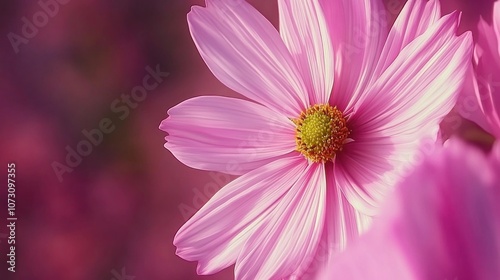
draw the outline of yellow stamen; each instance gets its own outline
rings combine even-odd
[[[341,151],[345,142],[348,138],[350,132],[346,125],[346,120],[343,115],[338,109],[327,104],[318,104],[309,108],[304,112],[297,119],[293,120],[296,125],[296,138],[297,150],[307,158],[315,162],[322,162],[333,161],[337,152]]]

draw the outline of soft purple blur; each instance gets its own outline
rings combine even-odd
[[[6,272],[7,241],[2,236],[7,233],[5,226],[7,189],[3,184],[0,188],[0,279],[83,279],[117,279],[124,272],[138,280],[171,279],[233,279],[232,267],[212,276],[196,276],[196,264],[187,262],[176,256],[172,242],[174,234],[192,213],[231,178],[225,175],[193,170],[181,164],[163,147],[165,134],[158,129],[159,122],[165,118],[167,109],[190,97],[202,95],[236,96],[216,80],[202,61],[190,37],[185,18],[191,5],[205,5],[203,0],[139,1],[135,0],[89,1],[66,0],[33,37],[15,47],[11,45],[8,34],[12,32],[22,37],[23,16],[32,22],[33,15],[44,10],[36,1],[19,0],[0,2],[0,34],[4,34],[0,46],[0,96],[2,175],[6,178],[8,162],[15,162],[17,178],[16,205],[17,226],[16,255],[16,273]],[[53,168],[54,161],[66,165],[67,146],[73,149],[86,138],[81,132],[99,128],[99,122],[108,117],[116,128],[103,136],[103,140],[69,173],[64,173],[60,182]],[[111,109],[112,104],[124,94],[129,95],[134,87],[143,84],[147,66],[157,67],[170,75],[126,116]],[[444,10],[449,13],[453,4],[466,8],[463,18],[471,27],[479,14],[489,10],[487,6],[464,1],[445,1]],[[277,26],[277,6],[275,1],[251,0],[252,4]],[[405,1],[386,0],[392,21]]]
[[[500,222],[499,218],[500,190],[500,145],[497,144],[491,155],[487,155],[475,148],[454,139],[446,144],[444,149],[438,149],[429,157],[406,179],[399,184],[394,195],[387,202],[380,216],[374,220],[373,227],[350,248],[333,260],[321,279],[444,279],[500,279]]]
[[[6,183],[0,189],[0,262],[0,279],[120,279],[123,267],[126,275],[142,279],[232,279],[232,270],[227,270],[215,276],[201,277],[196,276],[196,264],[187,262],[177,257],[172,242],[174,234],[187,218],[178,208],[184,205],[190,211],[197,209],[230,178],[225,176],[193,170],[182,165],[163,147],[165,134],[158,129],[160,121],[165,118],[167,109],[192,96],[207,94],[234,95],[212,76],[197,53],[187,28],[186,15],[193,4],[202,5],[204,1],[132,1],[72,1],[62,5],[34,37],[19,45],[17,55],[8,38],[10,31],[22,37],[23,16],[32,21],[34,14],[43,10],[37,1],[3,1],[0,5],[0,30],[3,35],[0,47],[1,138],[2,174],[7,177],[7,162],[15,162],[17,167],[17,208],[16,273],[7,272],[6,256],[8,245],[2,234],[6,234],[7,196]],[[97,129],[103,118],[109,118],[115,127],[82,161],[71,173],[63,173],[61,183],[51,165],[55,162],[65,164],[68,146],[74,149],[85,137],[81,131]],[[111,105],[123,94],[130,95],[133,88],[142,84],[148,66],[155,68],[171,74],[125,117],[124,112],[112,112]],[[270,18],[277,17],[276,5],[260,1],[251,1]]]

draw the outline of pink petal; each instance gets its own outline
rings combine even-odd
[[[469,100],[475,101],[479,103],[478,108],[474,111],[470,112],[466,111],[461,113],[461,115],[470,120],[474,121],[484,129],[498,138],[500,138],[500,76],[498,76],[497,72],[489,72],[483,69],[483,64],[491,63],[488,57],[483,57],[480,62],[476,75],[473,79],[474,91],[476,99],[470,98],[470,95],[462,94],[464,99],[469,97]],[[480,107],[481,111],[478,112]]]
[[[345,111],[350,100],[356,100],[358,95],[362,93],[364,89],[367,85],[371,77],[386,39],[387,33],[387,21],[385,8],[380,0],[361,0],[357,1],[349,0],[320,0],[329,29],[335,56],[335,68],[334,89],[330,99],[332,104],[337,105],[341,110]]]
[[[373,78],[378,78],[383,72],[395,59],[403,48],[407,46],[409,43],[422,34],[441,17],[440,5],[437,0],[426,1],[418,0],[409,0],[404,6],[391,29],[374,73]]]
[[[232,98],[211,96],[204,96],[190,99],[179,104],[168,111],[169,117],[161,123],[160,128],[169,133],[165,147],[172,152],[177,159],[186,165],[197,169],[217,171],[229,174],[243,174],[294,151],[295,147],[294,137],[295,133],[295,126],[289,119],[261,105],[251,102]]]
[[[484,56],[488,57],[490,64],[485,65],[485,69],[487,69],[489,73],[499,68],[500,60],[500,41],[500,31],[495,31],[495,24],[492,26],[486,22],[483,18],[480,18],[478,25],[478,38],[476,46],[478,53],[478,57]],[[496,4],[494,10],[500,10],[500,4]],[[494,18],[497,13],[493,13]],[[498,16],[500,19],[500,14]]]
[[[475,93],[477,98],[473,99],[466,93],[463,94],[464,98],[472,99],[472,105],[478,105],[481,111],[474,107],[475,111],[467,110],[462,110],[462,116],[476,122],[487,131],[500,138],[500,48],[500,32],[499,27],[500,23],[500,3],[496,2],[494,7],[493,20],[493,26],[489,26],[482,18],[478,24],[479,38],[476,46],[477,64],[474,79]],[[464,103],[462,107],[466,109],[471,108],[465,106],[469,104]]]
[[[308,107],[307,92],[293,59],[273,25],[256,10],[245,1],[219,0],[206,0],[207,8],[193,7],[188,16],[188,21],[193,38],[203,59],[216,77],[227,86],[253,100],[290,117],[297,117],[301,111]]]
[[[347,245],[358,237],[369,225],[370,219],[360,213],[349,203],[339,187],[338,179],[336,178],[333,166],[327,166],[328,170],[327,173],[327,207],[325,232],[329,241],[328,244],[336,244],[337,252],[345,249]]]
[[[455,34],[458,22],[458,14],[454,13],[444,17],[440,20],[421,36],[405,47],[396,59],[370,88],[362,101],[356,107],[351,120],[358,125],[354,128],[365,133],[372,132],[391,137],[399,143],[398,137],[417,143],[422,136],[433,133],[441,119],[449,112],[454,105],[469,66],[472,47],[472,40],[470,31],[456,38]]]
[[[332,165],[326,165],[326,172],[327,183],[326,198],[325,223],[323,230],[322,237],[311,263],[308,269],[302,277],[302,279],[316,279],[318,274],[323,266],[337,256],[346,248],[351,245],[354,241],[358,239],[359,235],[365,231],[371,223],[371,218],[362,214],[352,207],[340,190],[335,181]]]
[[[246,243],[243,250],[238,259],[235,269],[236,279],[278,279],[299,277],[308,266],[317,247],[323,227],[325,206],[325,172],[323,164],[310,164],[305,172],[298,177],[295,183],[281,199],[274,209],[264,221],[260,229],[253,234]]]
[[[500,41],[499,43],[500,37],[500,2],[496,1],[494,4],[493,13],[493,27],[496,35],[497,47],[496,52],[499,57],[500,55]]]
[[[312,104],[324,104],[328,103],[334,79],[333,52],[330,37],[324,16],[318,1],[307,1],[279,0],[280,24],[280,33],[285,43],[296,62],[308,89],[310,102]]]
[[[290,194],[308,194],[304,198],[296,197],[302,206],[306,205],[318,211],[318,218],[308,219],[318,224],[321,216],[321,207],[325,203],[318,200],[321,196],[322,186],[306,185],[300,187],[309,187],[308,191],[304,189],[297,190],[297,182],[302,181],[306,178],[313,178],[318,181],[318,175],[311,175],[311,169],[301,156],[297,156],[281,159],[250,172],[238,178],[224,187],[209,200],[178,232],[174,240],[178,256],[190,261],[199,261],[198,268],[198,274],[211,274],[231,265],[235,262],[245,243],[252,235],[259,234],[261,228],[270,222],[270,217],[286,222],[294,216],[280,216],[274,213],[282,213],[284,204],[289,202]],[[311,233],[321,225],[312,223],[304,228],[304,232]],[[305,209],[303,213],[308,213]]]
[[[386,195],[391,189],[392,184],[394,180],[388,172],[395,169],[395,165],[398,163],[394,155],[394,144],[386,137],[377,137],[377,135],[362,135],[357,133],[352,136],[357,140],[346,145],[343,151],[337,155],[334,167],[334,172],[336,187],[341,190],[343,195],[356,210],[366,215],[377,215],[380,205],[385,199]]]
[[[459,37],[455,36],[458,18],[458,14],[452,14],[442,18],[427,31],[405,47],[400,54],[368,91],[364,98],[355,110],[349,121],[353,131],[351,136],[355,141],[346,145],[343,152],[339,154],[335,167],[335,176],[347,199],[359,211],[368,215],[376,214],[387,193],[398,178],[405,174],[405,170],[414,163],[412,159],[420,155],[419,145],[430,142],[434,144],[439,122],[453,107],[468,68],[471,51],[471,34],[465,34]]]
[[[464,118],[474,122],[485,130],[491,132],[492,130],[491,126],[486,117],[484,111],[486,104],[482,104],[481,100],[486,103],[489,102],[489,97],[490,95],[486,81],[482,76],[478,76],[472,64],[468,72],[462,91],[457,100],[457,103],[455,107],[456,111]],[[477,47],[474,52],[477,53]]]

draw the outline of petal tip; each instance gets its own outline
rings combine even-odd
[[[167,123],[169,119],[169,117],[166,118],[160,122],[159,129],[165,132],[169,132],[167,130]]]

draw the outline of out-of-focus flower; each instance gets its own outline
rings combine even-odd
[[[481,16],[477,25],[477,41],[475,45],[473,63],[468,75],[466,84],[460,97],[457,104],[458,113],[463,117],[475,123],[491,134],[496,138],[500,138],[500,41],[500,1],[496,1],[493,6],[492,21],[491,25]]]
[[[293,278],[304,274],[319,252],[318,244],[325,243],[329,255],[343,248],[347,242],[364,230],[391,186],[384,178],[415,153],[422,137],[435,137],[438,122],[452,107],[463,80],[471,52],[471,35],[467,34],[457,37],[458,12],[441,18],[437,1],[409,1],[388,34],[382,4],[378,1],[325,0],[321,1],[295,1],[279,0],[280,33],[257,11],[245,1],[207,0],[207,8],[194,7],[188,16],[191,33],[201,55],[216,77],[225,85],[255,102],[224,97],[208,96],[190,99],[172,108],[160,128],[169,133],[165,146],[183,163],[194,168],[243,175],[225,186],[179,230],[174,240],[178,255],[187,260],[198,261],[198,274],[212,274],[235,263],[236,279],[272,279]]]
[[[346,251],[333,260],[320,279],[468,279],[500,279],[500,173],[500,145],[496,145],[491,155],[487,156],[478,150],[452,138],[446,148],[440,148],[399,185],[393,197],[387,200],[388,203],[371,229]]]
[[[494,135],[496,138],[500,138],[500,41],[500,1],[494,3],[492,25],[488,24],[485,20],[481,18],[478,25],[478,41],[475,50],[475,90],[481,110],[484,114],[485,122],[482,123],[484,128]]]

